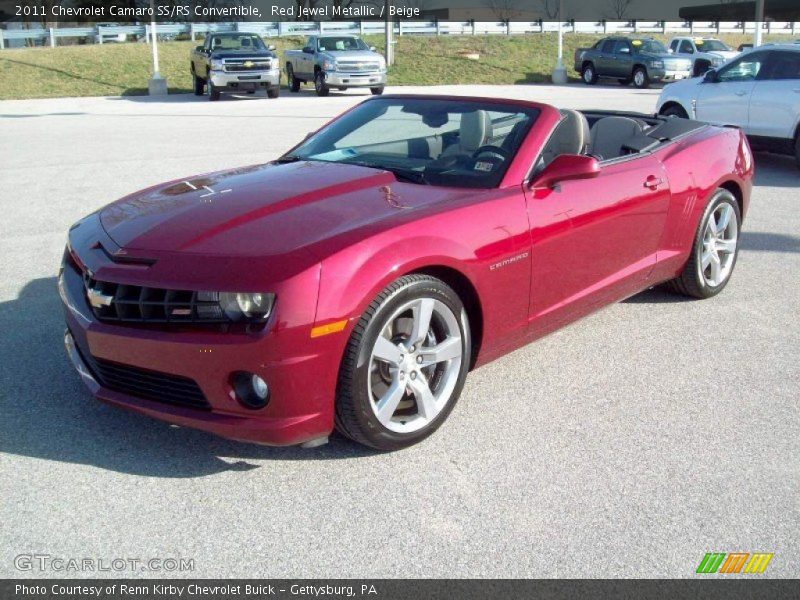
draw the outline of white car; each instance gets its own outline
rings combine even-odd
[[[705,76],[670,84],[662,90],[657,105],[657,113],[693,119],[721,125],[735,125],[743,129],[754,149],[762,149],[794,155],[800,167],[800,46],[792,44],[762,46],[749,51],[719,68],[708,71]]]
[[[739,53],[728,46],[720,40],[713,38],[687,37],[676,37],[669,42],[669,49],[672,54],[693,60],[693,74],[696,76],[704,74],[708,69],[720,67],[727,61],[736,57]]]

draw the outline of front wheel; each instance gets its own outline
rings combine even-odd
[[[378,86],[376,87],[371,87],[370,90],[372,95],[382,95],[384,91],[384,86]]]
[[[210,101],[216,101],[220,99],[220,92],[209,78],[206,86],[207,90],[207,94]]]
[[[288,64],[286,68],[288,82],[290,91],[295,93],[299,91],[301,86],[301,82],[294,74],[292,65]]]
[[[274,99],[279,97],[280,90],[279,86],[271,86],[267,88],[267,97],[271,99]]]
[[[646,69],[642,67],[637,67],[633,73],[633,82],[635,87],[641,89],[649,88],[650,82]]]
[[[202,78],[198,77],[196,73],[192,70],[193,87],[194,91],[194,95],[198,96],[202,96],[204,93],[205,82]]]
[[[390,284],[373,300],[359,320],[352,333],[341,364],[337,388],[335,415],[337,429],[346,436],[362,444],[381,450],[395,450],[417,443],[433,433],[444,421],[452,410],[461,392],[470,363],[471,347],[469,322],[462,302],[453,289],[440,280],[426,275],[407,275]]]
[[[318,96],[327,96],[330,90],[329,86],[325,82],[324,73],[321,71],[317,71],[314,80],[314,84],[315,90]]]
[[[676,292],[696,298],[708,298],[720,293],[730,279],[738,254],[741,216],[738,204],[732,193],[724,189],[718,189],[708,204],[698,227],[689,259],[681,274],[667,284]]]
[[[661,115],[669,117],[672,116],[685,119],[689,117],[688,116],[685,110],[681,106],[677,105],[673,105],[661,111]]]

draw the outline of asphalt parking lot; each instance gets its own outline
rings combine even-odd
[[[789,157],[758,154],[756,183],[735,274],[725,292],[710,301],[688,301],[655,289],[613,306],[472,373],[457,408],[436,435],[413,449],[377,455],[335,436],[325,447],[275,449],[227,441],[106,407],[89,398],[62,351],[63,323],[54,280],[70,223],[118,197],[163,180],[270,160],[365,95],[353,91],[322,98],[283,91],[279,100],[246,97],[211,103],[204,98],[89,98],[0,102],[0,331],[0,489],[0,578],[81,574],[16,570],[14,556],[39,553],[61,558],[192,558],[197,570],[179,575],[214,577],[690,577],[706,552],[773,552],[766,576],[800,577],[800,382],[800,172]],[[429,87],[418,91],[532,98],[565,107],[653,111],[659,90],[572,86]],[[136,570],[110,575],[154,575]]]

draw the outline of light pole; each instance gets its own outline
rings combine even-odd
[[[151,26],[150,30],[151,34],[153,61],[153,73],[148,83],[148,87],[149,95],[168,95],[167,81],[160,75],[159,66],[157,44],[156,17],[154,6],[154,0],[150,0],[151,18]]]
[[[386,48],[385,53],[386,63],[387,67],[392,65],[394,61],[393,34],[393,21],[390,16],[391,0],[385,0],[384,13],[385,11],[385,44]]]
[[[567,84],[567,74],[563,62],[563,20],[562,16],[563,0],[559,0],[558,11],[558,52],[557,63],[552,73],[552,82],[555,84]]]
[[[762,42],[762,27],[764,19],[764,0],[756,0],[755,6],[756,6],[754,41],[753,45],[756,47],[760,46]]]

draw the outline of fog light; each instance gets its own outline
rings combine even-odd
[[[233,385],[236,396],[240,403],[248,408],[255,409],[261,409],[267,405],[269,398],[269,388],[265,380],[255,374],[244,372],[236,372],[233,377]]]

